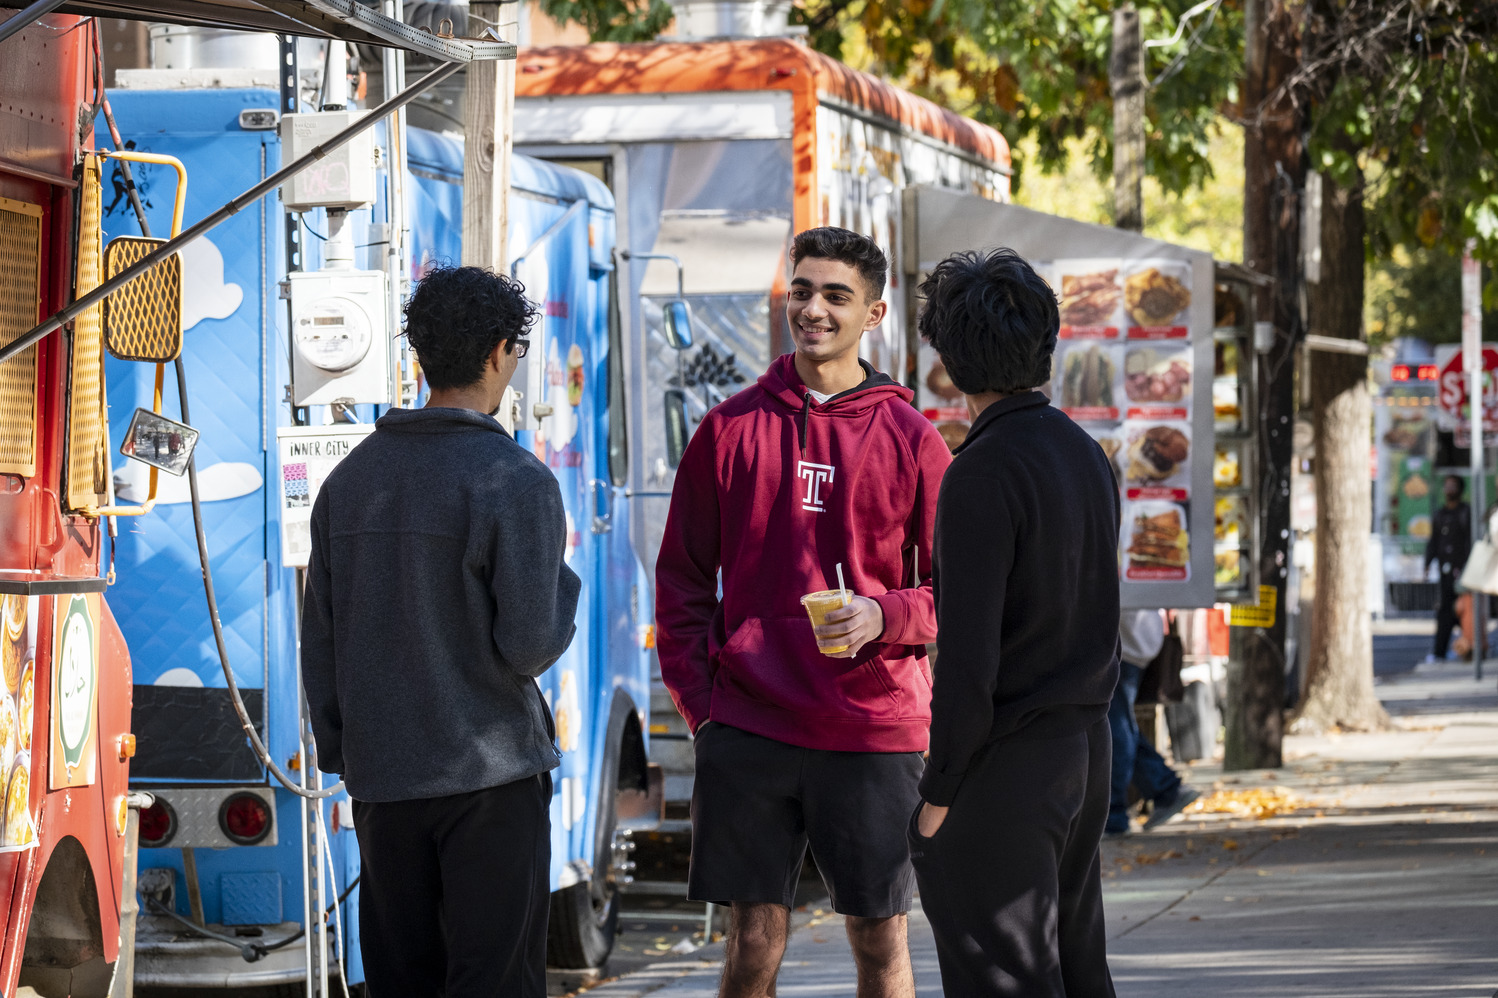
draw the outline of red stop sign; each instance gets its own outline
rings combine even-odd
[[[1440,408],[1463,423],[1470,421],[1467,381],[1463,368],[1463,354],[1458,350],[1440,370],[1437,401]],[[1484,432],[1498,432],[1498,349],[1485,346],[1482,351],[1483,369],[1481,381]]]

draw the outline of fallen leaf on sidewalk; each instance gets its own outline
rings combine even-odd
[[[1254,788],[1238,790],[1218,790],[1195,801],[1184,810],[1188,814],[1200,814],[1223,813],[1243,818],[1263,819],[1296,811],[1302,803],[1299,797],[1287,788],[1276,786],[1265,788]]]
[[[1225,839],[1222,843],[1222,847],[1226,850],[1231,851],[1235,851],[1240,848],[1240,844],[1235,839]]]

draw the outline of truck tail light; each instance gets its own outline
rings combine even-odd
[[[220,807],[219,822],[221,830],[232,841],[241,845],[253,845],[265,839],[270,831],[272,819],[269,806],[260,796],[251,793],[241,792],[229,796]]]
[[[153,804],[140,812],[139,825],[139,846],[153,848],[166,846],[174,836],[178,827],[177,815],[169,803],[157,796]]]

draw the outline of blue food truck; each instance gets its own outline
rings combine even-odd
[[[301,245],[302,268],[316,269],[326,217],[312,210],[295,222],[289,242],[282,206],[267,197],[183,250],[183,363],[192,423],[201,433],[196,456],[202,519],[224,638],[222,655],[210,624],[187,481],[162,475],[156,515],[123,525],[115,542],[112,605],[133,654],[136,750],[130,785],[155,794],[156,804],[142,814],[139,859],[142,917],[136,945],[136,984],[197,989],[273,984],[297,994],[318,971],[306,931],[330,952],[330,972],[351,984],[363,979],[357,919],[359,860],[350,807],[343,795],[308,802],[271,779],[270,761],[310,787],[335,782],[313,773],[301,704],[296,647],[300,582],[283,530],[310,505],[305,482],[278,451],[278,435],[324,431],[358,435],[379,413],[374,405],[292,407],[293,344],[284,295],[290,249]],[[539,684],[556,717],[562,760],[552,804],[550,963],[563,967],[600,967],[612,946],[620,888],[631,871],[629,831],[658,813],[659,785],[646,760],[653,612],[641,560],[630,537],[624,379],[614,263],[614,201],[604,184],[580,171],[516,155],[512,164],[508,243],[512,264],[542,312],[518,386],[529,417],[516,438],[555,471],[568,513],[567,561],[584,581],[575,640]],[[125,146],[175,157],[186,165],[188,225],[275,170],[283,159],[275,90],[257,89],[115,90],[112,106]],[[405,218],[410,278],[461,257],[462,138],[410,128],[406,132]],[[107,361],[112,436],[118,441],[136,405],[148,405],[153,385],[141,365]],[[138,164],[133,172],[152,226],[167,230],[172,203],[172,170]],[[139,232],[124,181],[118,173],[105,182],[106,238]],[[382,251],[383,204],[350,213],[355,242],[374,260]],[[119,499],[144,498],[144,478],[120,461],[112,472]],[[261,757],[240,727],[226,668],[269,754]],[[422,404],[420,377],[413,377],[406,404]],[[166,412],[173,413],[177,389],[168,377]],[[114,145],[101,120],[97,142]]]

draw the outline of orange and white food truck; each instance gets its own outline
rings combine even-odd
[[[951,402],[926,390],[934,358],[917,346],[905,211],[909,193],[922,184],[997,203],[1009,200],[1010,150],[1001,133],[813,50],[786,25],[786,3],[701,3],[674,3],[676,39],[650,43],[571,45],[521,49],[517,63],[514,149],[585,169],[606,181],[616,198],[623,330],[630,402],[627,445],[631,454],[632,536],[637,538],[651,581],[680,449],[706,411],[759,376],[775,356],[792,348],[783,322],[789,243],[794,233],[820,225],[844,226],[870,235],[890,257],[887,319],[864,339],[864,359],[919,392],[917,402],[936,421]],[[665,767],[668,817],[683,818],[691,784],[692,752],[686,730],[658,679],[652,695],[652,760]],[[692,310],[694,344],[677,350],[668,337],[663,306],[684,295]]]

